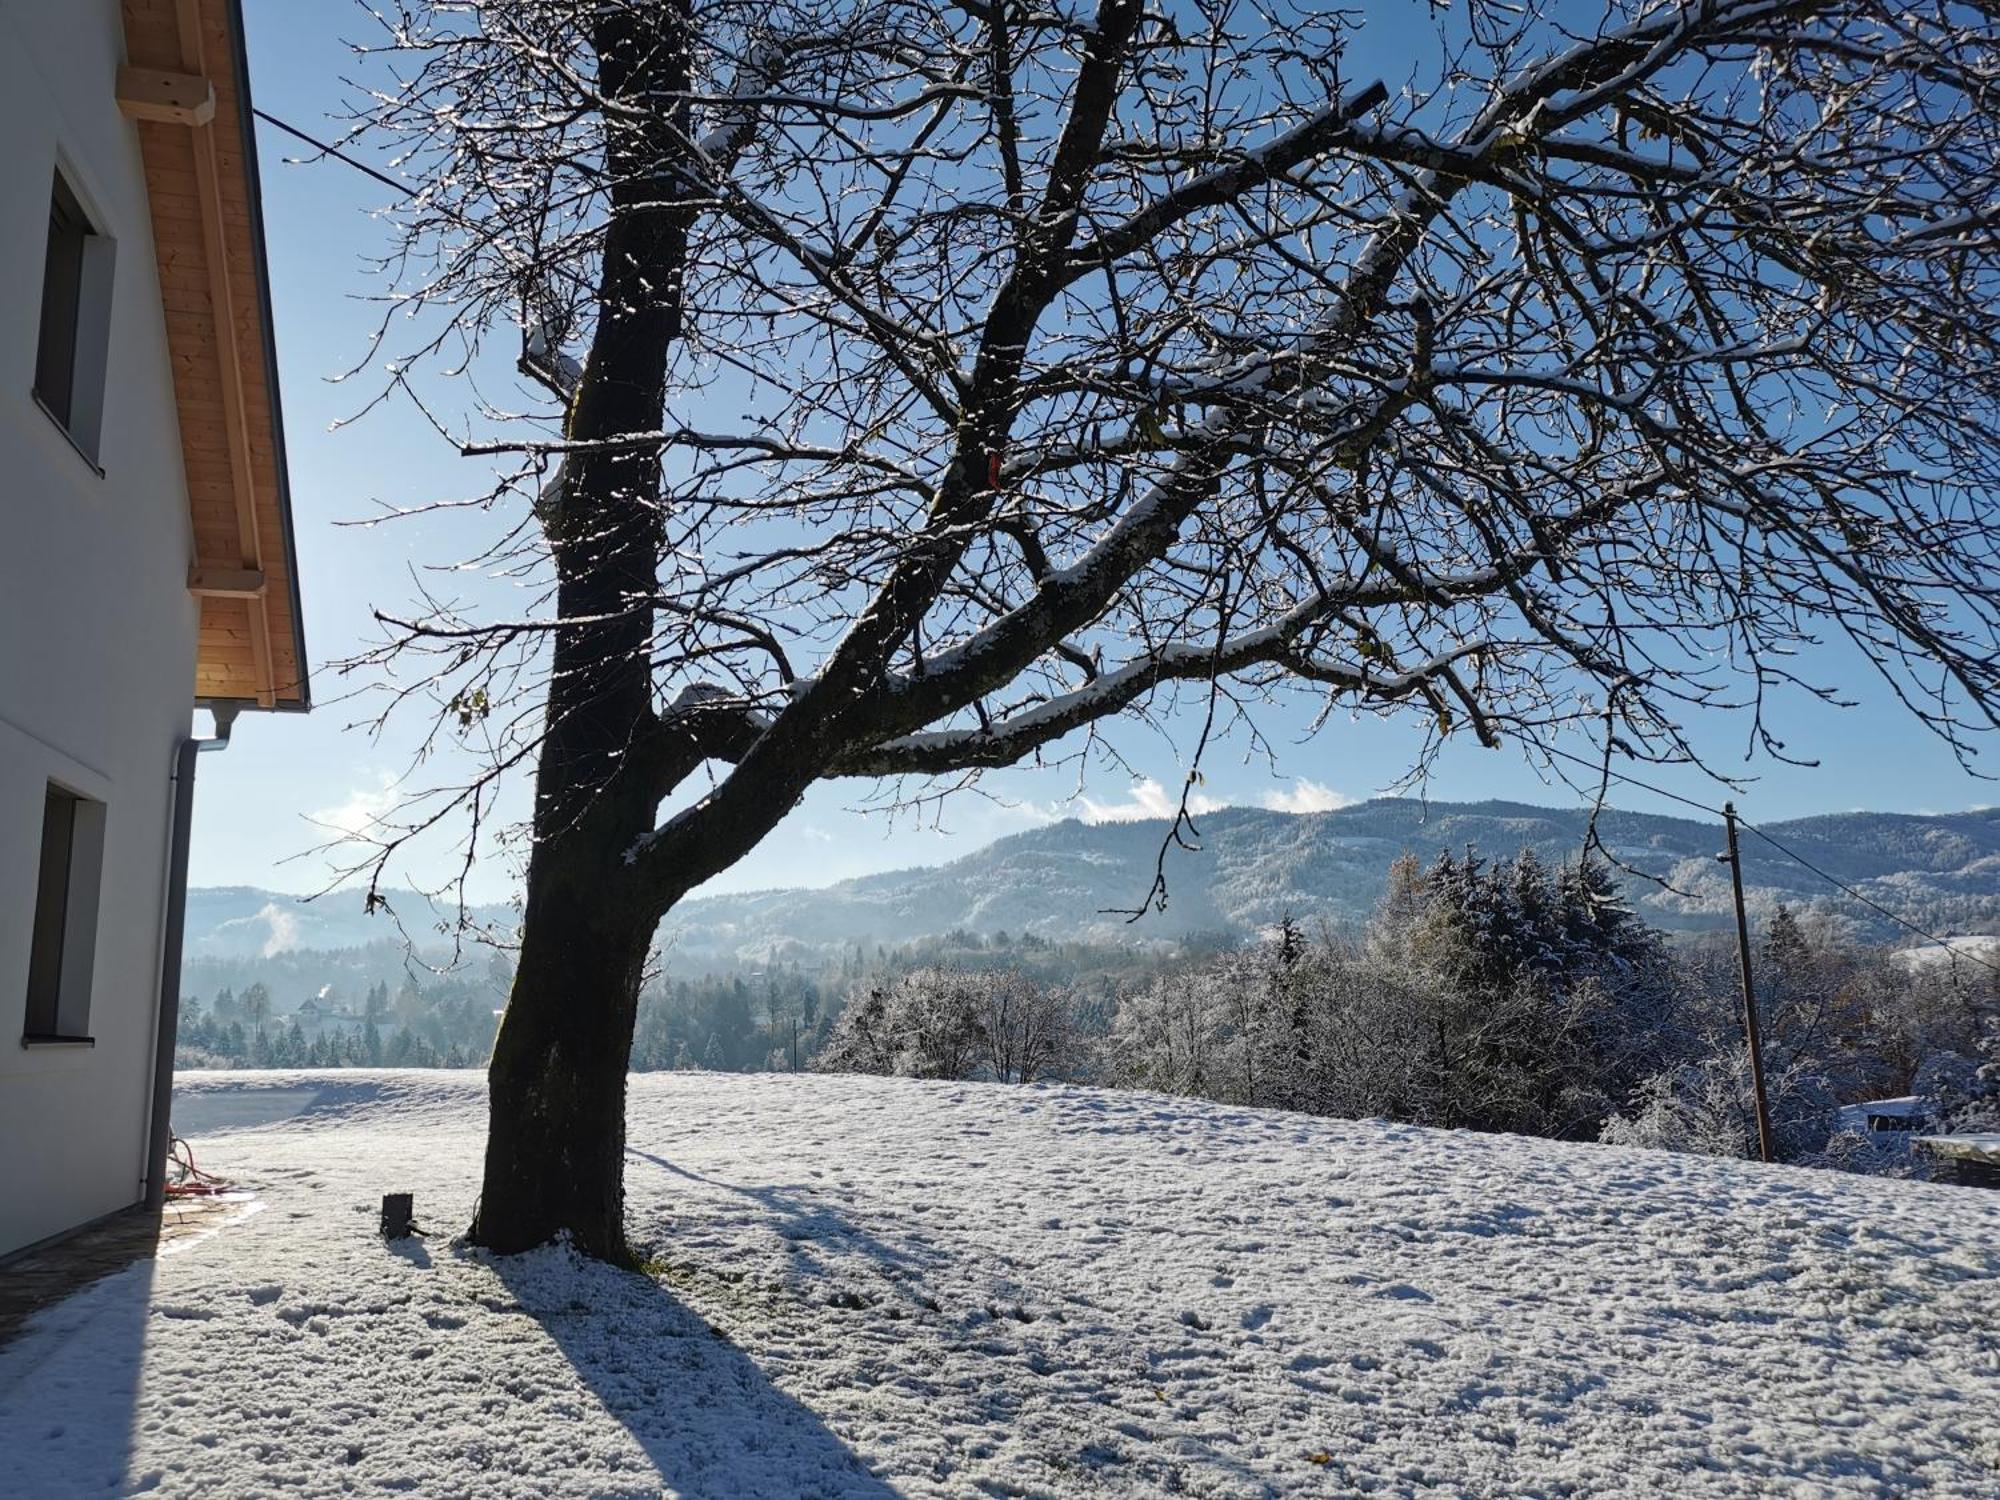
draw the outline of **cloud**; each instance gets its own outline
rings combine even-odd
[[[1083,820],[1090,823],[1101,823],[1173,818],[1179,807],[1179,795],[1167,791],[1157,779],[1145,778],[1134,785],[1125,800],[1112,802],[1099,802],[1086,796],[1078,798],[1083,810]],[[1215,811],[1228,804],[1197,792],[1188,798],[1188,809],[1192,814],[1202,814]]]
[[[1123,798],[1102,802],[1083,795],[1077,799],[1083,821],[1094,824],[1173,818],[1179,805],[1179,795],[1151,777],[1136,782]],[[1301,778],[1288,789],[1274,789],[1260,795],[1257,804],[1269,810],[1296,814],[1328,811],[1354,804],[1356,800],[1321,783]],[[1196,791],[1188,800],[1188,811],[1194,815],[1208,814],[1238,803]]]
[[[310,812],[309,819],[329,832],[350,835],[366,835],[372,833],[395,806],[397,800],[394,779],[386,773],[382,773],[375,788],[356,788],[340,804]]]
[[[1268,810],[1298,814],[1329,811],[1353,805],[1356,799],[1310,779],[1299,778],[1289,791],[1276,789],[1264,792],[1259,803]]]

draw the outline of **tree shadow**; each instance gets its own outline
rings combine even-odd
[[[767,1213],[772,1231],[795,1246],[815,1270],[827,1270],[805,1247],[815,1245],[853,1252],[877,1267],[909,1273],[940,1264],[942,1256],[914,1247],[893,1245],[857,1225],[831,1205],[814,1199],[824,1190],[810,1184],[741,1185],[702,1175],[662,1157],[627,1145],[627,1155],[687,1181],[740,1196]]]
[[[689,1500],[710,1496],[770,1495],[815,1500],[866,1500],[898,1494],[809,1408],[777,1387],[755,1361],[649,1276],[608,1266],[559,1245],[516,1256],[492,1257],[466,1250],[491,1268],[519,1306],[501,1309],[533,1318],[553,1340],[591,1396],[625,1428],[652,1464],[666,1493]]]

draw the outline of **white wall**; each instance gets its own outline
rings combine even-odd
[[[137,133],[116,111],[113,80],[124,50],[118,0],[0,0],[0,380],[0,1254],[138,1200],[144,1173],[174,747],[190,726],[197,611],[184,586],[192,547],[171,376]],[[88,211],[115,244],[99,475],[32,399],[50,178],[59,158]],[[21,1047],[44,789],[51,778],[107,805],[87,1050]]]

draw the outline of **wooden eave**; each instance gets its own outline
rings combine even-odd
[[[194,548],[186,583],[201,607],[194,698],[200,704],[302,710],[310,704],[265,255],[254,132],[239,0],[123,0],[126,61],[117,78],[118,104],[137,130],[144,163],[181,438]]]

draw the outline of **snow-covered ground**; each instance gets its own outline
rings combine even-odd
[[[173,1256],[135,1266],[46,1313],[0,1355],[0,1494],[49,1498],[127,1489],[174,1495],[697,1496],[1551,1495],[1998,1494],[2000,1483],[2000,1194],[1642,1152],[1334,1121],[1083,1089],[694,1074],[634,1078],[628,1175],[635,1238],[661,1258],[657,1278],[617,1272],[554,1250],[492,1262],[449,1243],[472,1209],[484,1114],[477,1074],[218,1074],[187,1080],[176,1114],[208,1165],[258,1189],[263,1209]],[[374,1235],[380,1193],[409,1188],[431,1238],[388,1247]]]

